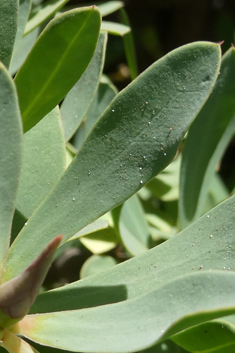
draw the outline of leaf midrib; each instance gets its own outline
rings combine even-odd
[[[49,78],[35,97],[35,98],[27,108],[22,114],[22,118],[25,123],[28,120],[27,117],[34,108],[36,106],[37,106],[38,101],[41,101],[41,97],[48,87],[56,75],[62,65],[63,62],[68,53],[80,34],[83,30],[86,25],[88,20],[92,13],[91,10],[83,24],[70,43],[64,53],[58,61],[56,66]]]

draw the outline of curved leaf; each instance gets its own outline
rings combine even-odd
[[[3,65],[0,62],[0,120],[1,124],[0,133],[0,163],[1,167],[0,180],[0,242],[0,281],[4,264],[7,254],[9,245],[11,230],[11,224],[14,212],[21,165],[22,151],[22,129],[21,120],[17,97],[16,88],[9,74]]]
[[[85,307],[96,306],[121,301],[145,294],[182,275],[195,272],[207,270],[228,270],[235,271],[235,265],[234,251],[235,247],[234,229],[235,215],[234,211],[235,207],[235,195],[222,203],[182,232],[176,235],[167,241],[143,254],[116,266],[111,270],[105,272],[105,273],[94,276],[39,295],[31,312],[34,313],[76,309]],[[69,302],[65,299],[69,297]]]
[[[235,313],[235,273],[216,271],[206,271],[180,277],[145,295],[119,303],[79,310],[30,315],[26,316],[19,324],[19,333],[34,341],[45,345],[77,352],[135,352],[148,347],[181,331],[186,328],[218,317]]]
[[[167,55],[151,66],[126,88],[116,96],[100,118],[85,141],[76,157],[67,169],[55,188],[34,214],[15,241],[12,246],[9,255],[6,273],[6,278],[10,279],[27,266],[47,242],[58,234],[64,234],[64,242],[78,231],[111,209],[122,203],[140,189],[146,183],[169,164],[176,152],[180,141],[210,92],[217,77],[220,60],[220,48],[217,44],[202,42],[197,42],[177,49]]]
[[[201,215],[211,179],[214,173],[216,165],[219,161],[235,130],[235,119],[233,119],[235,114],[235,49],[231,48],[222,58],[221,71],[213,91],[205,105],[190,128],[187,137],[183,153],[181,169],[180,191],[179,214],[182,227],[185,227]]]
[[[96,7],[94,6],[69,11],[58,16],[49,23],[39,37],[33,48],[22,66],[16,75],[15,82],[17,87],[24,128],[25,132],[37,123],[59,103],[73,86],[84,72],[92,57],[95,49],[98,38],[100,25],[100,15]]]

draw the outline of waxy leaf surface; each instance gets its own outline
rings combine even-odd
[[[66,310],[72,310],[87,307],[107,304],[132,298],[147,293],[160,287],[164,284],[180,276],[200,271],[208,270],[235,271],[235,265],[234,252],[235,246],[234,232],[235,214],[235,195],[213,209],[206,215],[202,217],[189,227],[162,244],[150,250],[143,254],[116,266],[110,271],[65,286],[39,295],[31,312],[33,313]],[[69,303],[65,298],[70,298]]]
[[[119,303],[79,310],[30,315],[26,316],[20,323],[19,333],[39,343],[76,352],[135,352],[148,347],[181,331],[186,328],[218,317],[235,313],[235,273],[218,271],[204,271],[180,277],[142,296]]]
[[[10,279],[24,269],[45,245],[51,239],[58,234],[64,234],[64,242],[81,229],[110,210],[122,203],[136,192],[171,162],[186,131],[210,93],[217,77],[220,63],[220,47],[216,44],[204,42],[198,42],[176,49],[155,63],[115,97],[110,105],[99,119],[86,139],[79,152],[47,199],[42,203],[11,247],[5,277]]]

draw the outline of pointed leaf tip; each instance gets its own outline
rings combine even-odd
[[[52,240],[44,249],[41,253],[21,274],[9,281],[4,283],[0,287],[0,321],[1,327],[7,328],[27,314],[35,299],[48,271],[53,258],[53,256],[62,238],[61,234]]]

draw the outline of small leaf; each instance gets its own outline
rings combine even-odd
[[[111,22],[106,21],[102,21],[101,26],[101,30],[106,31],[114,35],[123,36],[131,30],[130,27],[122,24]]]
[[[100,15],[96,7],[93,6],[69,11],[58,16],[49,23],[41,34],[23,65],[18,72],[16,76],[15,81],[17,87],[24,128],[25,132],[35,125],[59,103],[82,75],[89,63],[93,55],[98,38],[100,26]]]
[[[106,270],[116,265],[117,263],[117,261],[112,257],[111,256],[107,256],[93,255],[84,263],[81,270],[80,275],[81,278],[84,278],[88,276],[93,275]]]
[[[119,231],[121,239],[128,252],[135,256],[147,251],[150,246],[151,242],[151,236],[148,227],[148,225],[144,217],[144,211],[140,202],[138,196],[134,195],[128,200],[124,204],[122,208],[119,223]]]
[[[69,0],[49,0],[37,7],[39,8],[34,9],[34,12],[27,23],[24,31],[24,35],[25,35],[32,31],[37,27],[43,23],[45,21],[51,17],[66,4]]]
[[[118,10],[124,6],[124,3],[121,1],[108,1],[104,3],[99,5],[98,6],[100,10],[102,17],[104,17]]]
[[[136,57],[134,42],[132,31],[128,31],[130,32],[125,33],[123,37],[124,48],[125,50],[128,66],[130,71],[130,75],[132,80],[136,78],[138,74],[137,60]],[[126,12],[122,7],[120,11],[121,17],[121,23],[127,26],[130,27],[128,16]]]

